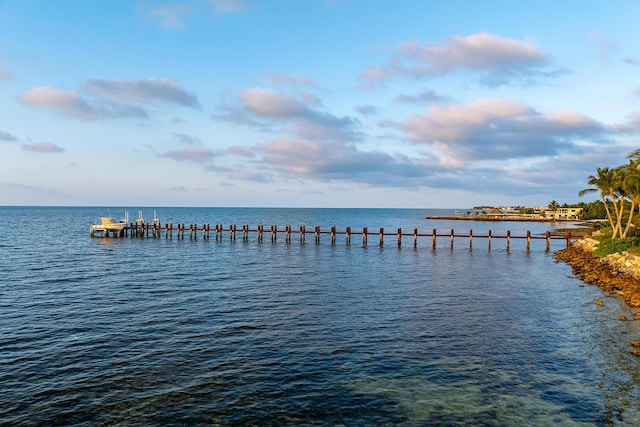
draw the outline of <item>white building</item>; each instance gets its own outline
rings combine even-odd
[[[559,208],[556,210],[544,210],[544,217],[549,219],[570,220],[580,219],[582,216],[582,212],[583,208]]]

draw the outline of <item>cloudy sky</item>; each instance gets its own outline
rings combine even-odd
[[[625,164],[627,154],[640,147],[640,4],[637,0],[575,1],[359,0],[0,0],[0,205],[369,207],[466,208],[476,205],[546,205],[552,200],[573,204],[596,167]]]

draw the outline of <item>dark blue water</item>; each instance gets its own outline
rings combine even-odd
[[[253,234],[249,242],[224,240],[89,238],[89,224],[107,213],[105,208],[0,208],[0,423],[8,425],[519,425],[640,425],[640,359],[630,354],[629,340],[640,340],[640,323],[616,320],[622,315],[632,318],[634,313],[618,300],[571,277],[570,267],[554,261],[552,252],[565,244],[554,240],[549,254],[540,240],[527,252],[524,241],[513,241],[508,252],[503,241],[494,241],[490,251],[483,239],[470,250],[468,239],[459,239],[452,250],[446,237],[432,250],[430,238],[398,248],[393,239],[381,248],[373,238],[365,249],[355,237],[348,248],[342,236],[334,247],[326,235],[320,243],[257,242]],[[487,230],[544,233],[547,224],[436,222],[423,219],[435,211],[347,209],[247,209],[157,208],[162,223],[209,223],[321,227],[422,230],[473,229],[475,235]],[[110,209],[113,216],[122,215],[122,209]],[[154,209],[143,212],[150,220]],[[593,302],[605,299],[603,308]]]

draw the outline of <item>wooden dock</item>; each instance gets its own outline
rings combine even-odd
[[[197,239],[199,235],[202,239],[209,240],[213,234],[215,240],[227,240],[232,241],[241,240],[245,242],[250,240],[250,235],[256,236],[257,242],[265,242],[265,236],[272,242],[277,242],[280,235],[286,243],[291,243],[294,238],[304,245],[308,237],[318,246],[321,242],[322,237],[328,237],[332,246],[337,244],[338,236],[343,236],[345,245],[350,246],[355,235],[362,240],[362,246],[368,246],[370,237],[377,240],[377,244],[382,247],[385,243],[385,237],[394,239],[398,247],[402,247],[403,243],[408,241],[414,248],[418,247],[418,239],[430,238],[432,248],[436,249],[438,238],[447,238],[452,249],[455,239],[468,239],[470,248],[472,248],[474,239],[486,239],[489,250],[494,239],[506,241],[506,249],[510,250],[511,240],[526,240],[526,249],[530,249],[532,241],[544,241],[546,251],[550,251],[551,240],[563,240],[569,246],[572,238],[570,232],[558,234],[547,231],[544,235],[533,235],[530,231],[520,234],[513,234],[510,230],[503,234],[494,234],[491,230],[475,235],[472,229],[467,232],[457,232],[453,229],[445,233],[436,229],[424,233],[415,228],[410,232],[406,232],[400,227],[394,232],[389,232],[382,228],[377,231],[372,231],[365,227],[360,231],[347,227],[342,231],[334,227],[322,229],[318,226],[314,227],[300,226],[295,232],[292,226],[279,227],[273,224],[267,228],[262,224],[253,229],[248,225],[231,225],[226,228],[221,224],[212,225],[208,224],[164,224],[156,223],[132,223],[120,230],[98,229],[92,229],[91,236],[143,238],[155,238],[176,239]]]

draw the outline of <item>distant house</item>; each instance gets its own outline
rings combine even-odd
[[[502,211],[496,208],[492,208],[487,214],[489,216],[503,216],[504,214]]]
[[[582,215],[583,208],[559,208],[556,210],[544,210],[544,217],[549,219],[570,220],[581,219]]]

